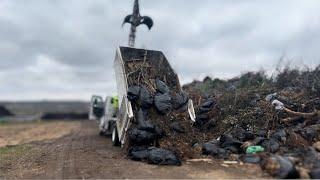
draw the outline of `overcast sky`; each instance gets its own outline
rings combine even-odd
[[[268,0],[262,1],[248,0],[140,0],[140,6],[141,14],[151,16],[156,24],[150,32],[145,26],[139,27],[136,41],[137,47],[141,47],[163,51],[178,74],[182,83],[187,83],[195,79],[201,79],[207,75],[214,77],[229,78],[247,71],[259,70],[263,68],[269,72],[275,69],[280,57],[285,56],[294,66],[314,66],[320,63],[320,10],[320,0]],[[129,25],[120,28],[124,17],[132,12],[133,0],[0,0],[0,100],[10,100],[75,99],[88,100],[92,94],[106,95],[115,93],[116,85],[112,66],[116,48],[120,45],[127,45]]]

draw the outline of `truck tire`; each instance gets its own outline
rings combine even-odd
[[[115,124],[113,127],[112,133],[112,137],[111,135],[113,146],[120,146],[120,143],[118,135],[117,127]]]

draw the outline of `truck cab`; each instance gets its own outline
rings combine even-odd
[[[115,107],[116,102],[114,102],[118,100],[114,97],[107,96],[104,102],[102,97],[100,96],[96,96],[96,95],[91,98],[90,112],[89,116],[90,120],[94,120],[98,121],[99,125],[99,134],[102,135],[106,136],[110,136],[112,133],[113,126],[115,125],[117,119],[117,115],[118,107]]]

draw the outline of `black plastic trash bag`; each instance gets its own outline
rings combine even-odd
[[[162,81],[158,79],[157,78],[155,82],[156,84],[157,92],[162,93],[160,94],[165,94],[170,92],[169,87]]]
[[[303,129],[299,130],[299,132],[303,138],[304,138],[309,141],[312,141],[317,137],[318,133],[316,128],[314,128],[311,126],[312,127],[307,127]]]
[[[201,107],[206,108],[213,108],[216,103],[216,101],[212,98],[210,98],[206,100],[201,106]]]
[[[140,91],[140,86],[132,86],[128,88],[127,97],[129,101],[134,102],[138,100],[139,99]]]
[[[205,102],[201,104],[201,106],[199,108],[198,113],[200,114],[204,114],[211,111],[214,107],[216,103],[216,101],[212,98],[207,98],[209,99],[205,100]]]
[[[181,162],[179,158],[172,152],[168,150],[157,148],[151,148],[149,149],[148,162],[149,164],[166,165],[181,165]]]
[[[149,155],[149,152],[148,147],[140,146],[135,146],[131,148],[130,149],[128,153],[129,158],[136,161],[141,161],[147,159]]]
[[[280,129],[276,131],[272,136],[272,137],[280,142],[285,142],[287,138],[286,139],[287,134],[285,130],[284,129]]]
[[[278,151],[280,147],[280,145],[278,141],[274,139],[267,139],[261,142],[263,143],[260,144],[258,144],[265,148],[265,151],[269,152],[274,153]]]
[[[169,94],[157,94],[154,98],[154,103],[156,108],[161,114],[165,114],[169,112],[172,108],[171,102],[171,98]]]
[[[183,91],[179,93],[172,97],[172,105],[174,109],[179,109],[185,106],[185,104],[186,106],[189,100],[189,97],[187,93]]]
[[[152,123],[151,121],[147,120],[147,114],[141,108],[138,112],[137,118],[138,124],[137,129],[141,131],[147,131],[145,132],[153,133],[155,138],[160,139],[158,138],[162,138],[165,134],[163,130],[157,126]]]
[[[239,141],[232,137],[233,136],[227,135],[221,135],[219,142],[220,147],[230,151],[233,153],[239,153],[243,150],[241,148],[242,142]]]
[[[255,138],[255,134],[251,131],[246,130],[240,127],[237,127],[233,129],[231,133],[233,137],[236,137],[239,141],[244,142],[249,140],[253,140]]]
[[[153,143],[157,137],[156,133],[144,130],[141,130],[137,128],[134,128],[129,131],[129,136],[130,142],[136,145],[149,145]]]
[[[152,106],[153,102],[153,98],[151,94],[145,86],[142,86],[140,90],[140,101],[141,105],[140,103],[141,108],[148,109]]]
[[[153,147],[149,148],[144,146],[133,146],[129,151],[128,157],[129,156],[132,160],[141,161],[146,161],[150,164],[163,165],[181,165],[181,162],[179,158],[172,152],[168,150]]]
[[[143,130],[151,132],[155,132],[155,125],[149,121],[147,121],[147,114],[141,109],[140,109],[137,114],[138,129],[141,130]]]
[[[228,152],[224,149],[219,147],[219,142],[217,141],[211,141],[213,142],[208,142],[204,144],[203,143],[202,150],[202,154],[206,155],[210,155],[217,158],[223,159],[228,157]]]
[[[147,114],[145,113],[144,112],[142,109],[140,109],[137,114],[137,118],[136,116],[137,120],[139,126],[144,125],[147,120]]]

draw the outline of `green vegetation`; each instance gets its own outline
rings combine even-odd
[[[0,118],[0,125],[5,124],[8,122],[6,118]]]
[[[14,157],[18,157],[22,156],[28,152],[33,147],[30,145],[19,145],[17,146],[13,146],[1,147],[0,150],[0,164],[4,163],[8,160]]]

